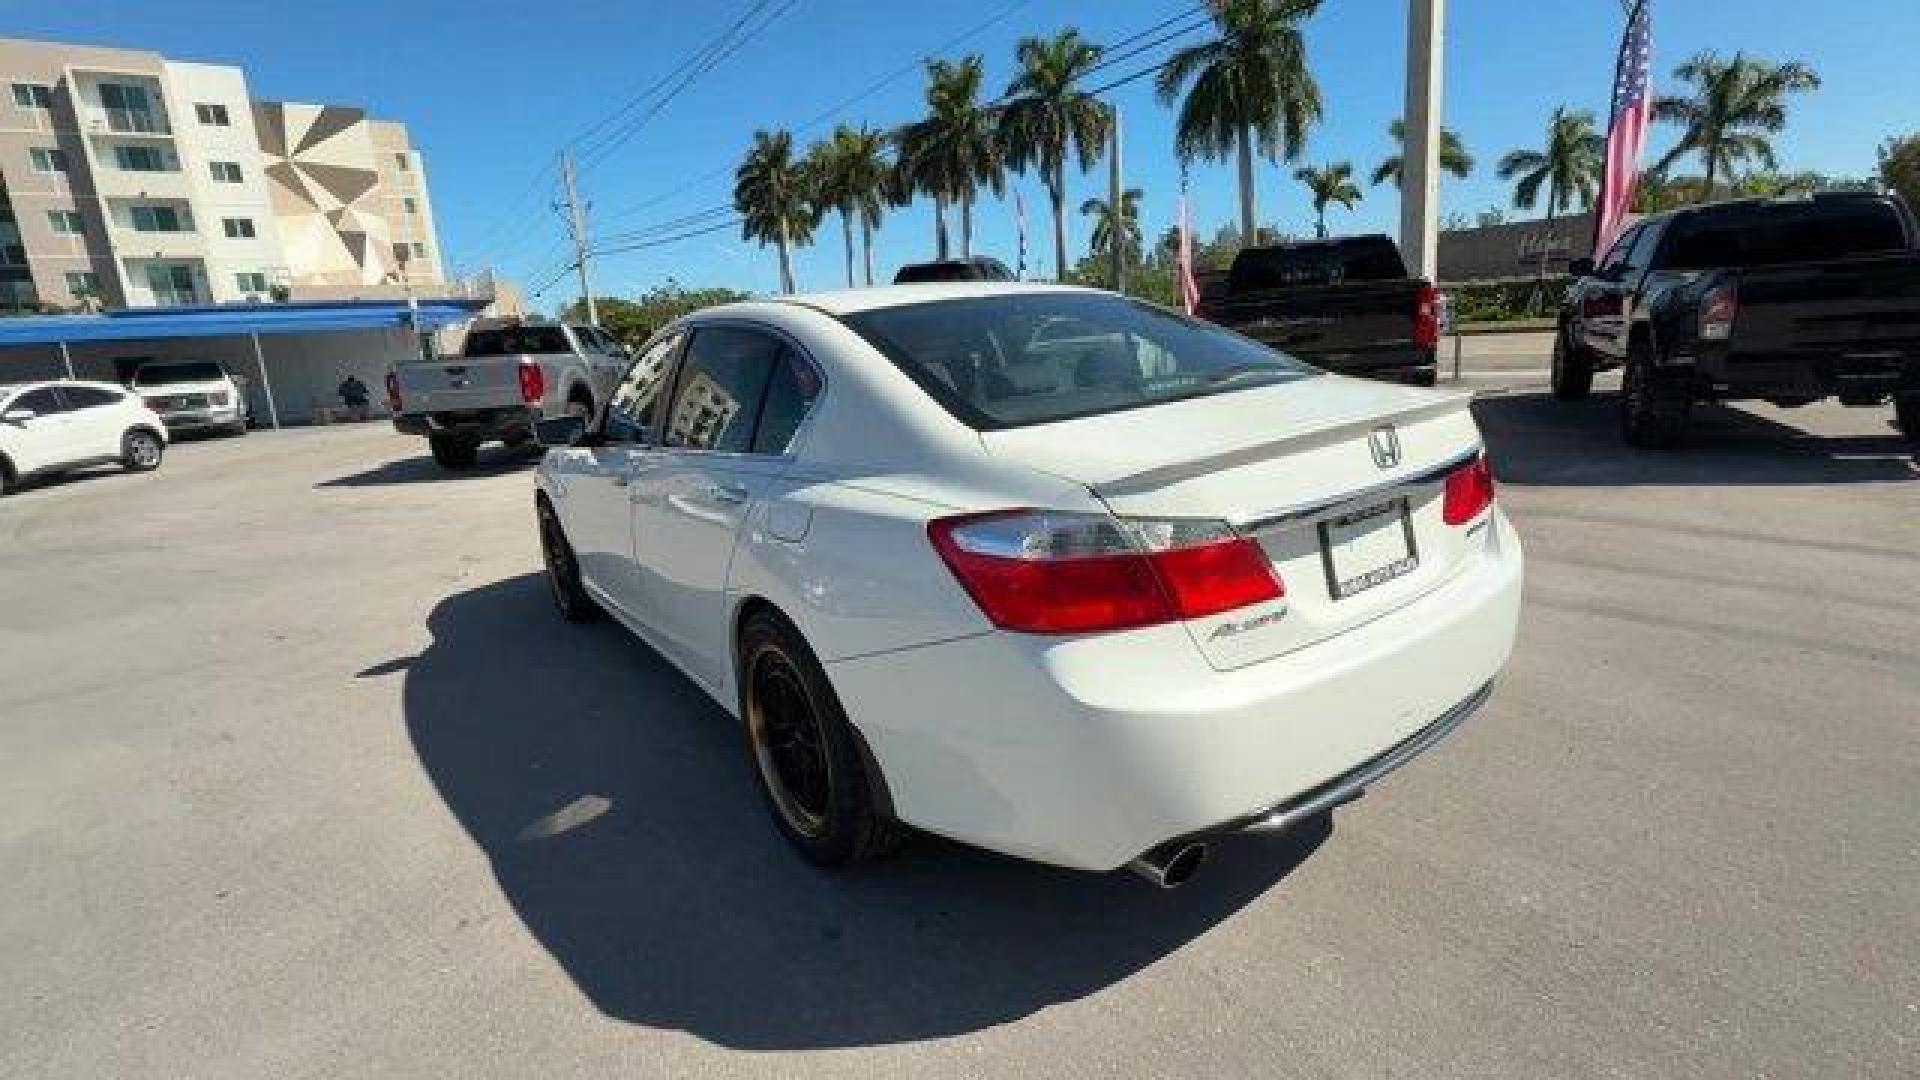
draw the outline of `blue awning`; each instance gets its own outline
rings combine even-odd
[[[412,324],[425,331],[470,320],[486,301],[461,298],[438,298],[420,301],[411,317],[407,303],[396,301],[370,301],[219,305],[200,307],[141,308],[96,315],[32,316],[0,319],[0,346],[241,336],[320,333],[404,327]]]

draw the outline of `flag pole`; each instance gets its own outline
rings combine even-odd
[[[1642,8],[1649,0],[1620,0],[1621,6],[1628,17],[1622,31],[1621,46],[1617,51],[1615,73],[1612,87],[1617,89],[1621,83],[1628,58],[1626,44]],[[1607,204],[1609,171],[1603,167],[1600,188],[1595,205],[1592,240],[1590,245],[1593,259],[1598,260],[1606,254],[1598,248],[1604,238],[1601,234],[1605,217],[1604,208]],[[1617,97],[1610,104],[1608,138],[1610,142],[1619,117],[1619,103]]]

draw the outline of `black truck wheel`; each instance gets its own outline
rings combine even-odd
[[[474,440],[445,435],[436,434],[428,437],[433,459],[444,469],[460,471],[473,468],[477,462],[478,443]]]
[[[1895,425],[1907,441],[1920,445],[1920,395],[1907,395],[1894,398]]]
[[[1651,342],[1644,337],[1635,341],[1630,349],[1621,391],[1621,426],[1623,439],[1630,445],[1645,448],[1670,448],[1683,441],[1690,423],[1692,400],[1687,388],[1675,378],[1663,372],[1653,363],[1654,351]]]
[[[1562,327],[1556,332],[1551,359],[1551,390],[1554,397],[1562,401],[1576,401],[1585,399],[1590,395],[1594,374],[1592,365],[1581,350],[1569,338],[1566,328]]]

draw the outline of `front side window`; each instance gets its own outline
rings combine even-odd
[[[673,333],[660,338],[641,354],[629,368],[608,404],[604,428],[605,439],[612,442],[633,443],[646,442],[653,425],[659,399],[674,355],[685,336],[680,333]]]
[[[237,184],[242,182],[241,166],[237,163],[225,161],[214,161],[209,163],[212,178],[215,182]]]
[[[62,235],[81,235],[84,231],[83,219],[78,211],[68,210],[52,210],[47,213],[52,232]]]
[[[50,147],[33,147],[30,151],[31,164],[34,171],[40,173],[63,173],[67,171],[67,160],[63,150]]]
[[[14,83],[11,87],[16,108],[32,110],[50,110],[52,106],[52,94],[50,85],[40,84]]]
[[[65,406],[53,387],[41,387],[22,394],[9,405],[8,409],[23,409],[30,410],[38,416],[46,416],[66,411]]]
[[[1319,372],[1258,342],[1149,304],[1101,293],[1041,292],[965,298],[872,309],[846,315],[842,319],[960,421],[978,430],[996,430],[1113,412],[1315,377]]]
[[[667,415],[665,442],[667,446],[727,453],[747,453],[753,449],[755,425],[772,372],[782,361],[783,341],[764,333],[731,325],[696,328],[677,378],[673,400]]]

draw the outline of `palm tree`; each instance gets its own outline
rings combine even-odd
[[[1457,133],[1449,129],[1442,128],[1440,137],[1439,164],[1442,170],[1464,180],[1472,172],[1475,163],[1473,158],[1466,150]],[[1370,186],[1378,186],[1390,179],[1397,189],[1402,183],[1403,158],[1405,139],[1404,121],[1396,118],[1389,127],[1391,137],[1402,150],[1389,156],[1378,165],[1371,175]]]
[[[791,262],[791,245],[808,243],[820,217],[809,170],[793,156],[792,135],[781,128],[774,131],[756,130],[750,151],[737,170],[733,204],[742,218],[742,239],[777,245],[782,292],[792,293],[795,287]]]
[[[1093,254],[1112,257],[1116,243],[1123,255],[1139,251],[1143,243],[1139,212],[1142,190],[1138,188],[1128,188],[1122,193],[1117,216],[1107,200],[1089,197],[1080,205],[1080,213],[1091,218],[1094,223],[1090,238],[1090,249]]]
[[[1664,96],[1655,101],[1654,116],[1659,120],[1685,127],[1680,141],[1653,169],[1661,173],[1689,152],[1699,152],[1706,177],[1701,201],[1712,198],[1717,177],[1731,177],[1736,166],[1751,159],[1770,171],[1778,167],[1768,135],[1780,133],[1786,125],[1786,96],[1820,87],[1820,77],[1808,66],[1799,62],[1776,64],[1740,53],[1725,61],[1711,51],[1701,51],[1674,70],[1675,77],[1693,86],[1692,97]]]
[[[1356,201],[1362,199],[1362,192],[1352,181],[1353,168],[1350,162],[1342,161],[1318,168],[1310,166],[1297,169],[1294,177],[1308,188],[1316,215],[1316,236],[1324,240],[1328,235],[1325,218],[1326,207],[1331,203],[1338,203],[1350,211]]]
[[[1067,29],[1050,39],[1025,37],[1016,48],[1019,72],[1007,88],[1008,101],[1000,114],[999,137],[1008,165],[1021,172],[1037,168],[1048,191],[1053,220],[1057,281],[1066,279],[1065,198],[1065,165],[1071,152],[1083,173],[1096,163],[1111,129],[1112,111],[1095,97],[1075,85],[1100,59],[1102,48],[1081,38],[1077,30]]]
[[[853,224],[856,215],[860,221],[866,285],[872,286],[872,234],[881,221],[891,165],[885,157],[886,136],[863,125],[858,130],[843,123],[836,128],[831,139],[815,144],[808,159],[817,187],[815,193],[822,208],[830,207],[838,211],[842,222],[847,286],[855,286]]]
[[[903,128],[898,139],[915,187],[936,199],[936,236],[942,258],[946,257],[944,207],[949,203],[958,203],[961,215],[960,244],[962,258],[971,255],[972,211],[976,190],[984,185],[998,195],[1004,191],[1004,172],[995,128],[996,114],[979,101],[984,75],[984,64],[980,55],[969,55],[955,64],[944,60],[928,60],[927,118]]]
[[[1213,40],[1181,49],[1164,65],[1155,83],[1161,101],[1170,105],[1191,82],[1178,111],[1175,152],[1184,163],[1198,156],[1220,161],[1232,153],[1238,154],[1241,235],[1253,243],[1256,215],[1253,158],[1256,149],[1270,160],[1297,161],[1310,128],[1323,117],[1320,91],[1308,68],[1302,23],[1318,9],[1321,0],[1214,0],[1212,13],[1219,35]]]
[[[1543,184],[1548,190],[1547,220],[1551,221],[1562,211],[1571,207],[1576,196],[1582,209],[1590,208],[1597,191],[1604,158],[1604,139],[1596,132],[1594,113],[1584,110],[1571,112],[1560,106],[1551,114],[1545,151],[1515,150],[1501,158],[1497,174],[1505,180],[1517,180],[1514,197],[1515,206],[1526,210],[1535,206]]]

